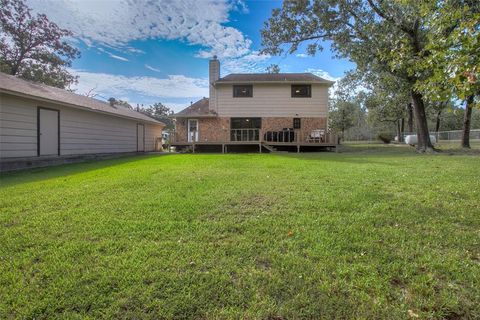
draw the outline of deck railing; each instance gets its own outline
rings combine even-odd
[[[224,130],[223,134],[218,136],[217,140],[202,139],[201,132],[179,133],[173,130],[169,132],[169,137],[164,141],[168,144],[183,143],[230,143],[251,142],[292,145],[299,144],[338,144],[337,136],[324,130],[312,130],[310,133],[306,133],[301,130],[267,130],[247,128],[243,129],[236,129]],[[188,136],[190,133],[190,142]]]
[[[246,129],[231,129],[230,132],[230,142],[253,142],[260,141],[261,137],[260,135],[261,131],[260,129],[244,128]]]

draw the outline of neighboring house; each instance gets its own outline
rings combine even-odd
[[[61,89],[23,80],[0,72],[0,161],[28,158],[30,162],[36,157],[44,159],[76,155],[124,153],[154,151],[160,144],[164,124],[143,114],[122,106],[113,106],[107,103]]]
[[[220,79],[220,62],[215,58],[209,62],[209,81],[210,85],[209,98],[203,98],[173,116],[175,120],[175,131],[171,139],[171,145],[181,148],[188,146],[195,148],[207,145],[213,145],[221,147],[222,152],[230,145],[257,145],[260,152],[264,148],[271,151],[275,147],[296,147],[297,152],[306,146],[312,146],[332,148],[336,146],[336,138],[327,132],[328,102],[328,89],[334,82],[323,79],[310,73],[244,74],[230,74]]]

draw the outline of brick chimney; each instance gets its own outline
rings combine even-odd
[[[216,55],[214,55],[212,60],[209,61],[209,109],[216,112],[218,111],[217,108],[216,101],[217,103],[215,87],[213,85],[215,81],[219,80],[220,76],[220,63]]]

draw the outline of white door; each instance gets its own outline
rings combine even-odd
[[[198,120],[194,119],[189,119],[188,122],[188,142],[197,142],[198,140]]]
[[[39,156],[52,155],[59,155],[59,111],[49,109],[39,108],[38,116],[38,120],[39,148]]]
[[[145,132],[144,125],[142,124],[137,124],[137,152],[144,152],[145,150]]]

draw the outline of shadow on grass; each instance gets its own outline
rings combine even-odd
[[[480,155],[480,149],[447,148],[440,146],[435,154],[423,154],[417,153],[414,147],[396,144],[347,144],[345,145],[340,145],[338,152],[294,153],[277,154],[290,158],[302,160],[317,161],[322,162],[326,161],[331,162],[365,164],[375,164],[393,166],[402,166],[402,162],[389,162],[388,159],[404,159],[408,162],[408,159],[417,159],[423,157],[452,156],[476,156]]]
[[[98,160],[93,160],[84,162],[58,165],[56,166],[50,166],[10,172],[0,174],[0,188],[14,186],[18,184],[39,181],[43,181],[60,177],[65,177],[87,172],[105,169],[106,168],[117,166],[153,158],[161,156],[165,156],[165,153],[161,155],[136,155],[112,159]]]

